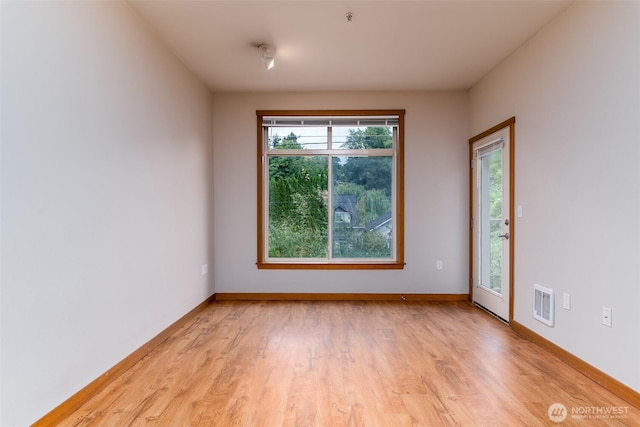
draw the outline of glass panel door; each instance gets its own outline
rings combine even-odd
[[[472,296],[475,303],[508,322],[510,312],[510,258],[511,249],[510,232],[511,228],[509,215],[511,210],[510,199],[510,128],[504,128],[472,144],[472,243]]]

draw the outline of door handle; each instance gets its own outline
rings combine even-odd
[[[508,231],[507,233],[500,235],[497,237],[504,238],[507,240],[509,240],[509,236],[510,238]]]

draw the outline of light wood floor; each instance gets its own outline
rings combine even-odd
[[[467,303],[379,302],[235,302],[223,301],[212,305],[64,421],[65,426],[116,426],[141,425],[184,426],[518,426],[557,425],[546,414],[552,403],[563,403],[570,414],[562,425],[640,425],[640,411],[567,366],[537,346],[518,336],[507,326]],[[627,408],[623,419],[572,419],[572,408],[594,408]]]

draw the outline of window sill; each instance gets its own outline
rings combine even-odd
[[[269,269],[292,270],[399,270],[404,268],[405,264],[404,262],[391,261],[389,262],[362,263],[297,263],[259,262],[256,264],[258,269]]]

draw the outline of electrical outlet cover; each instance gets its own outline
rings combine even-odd
[[[610,327],[612,327],[612,312],[611,308],[606,307],[602,307],[602,321],[603,325]]]

